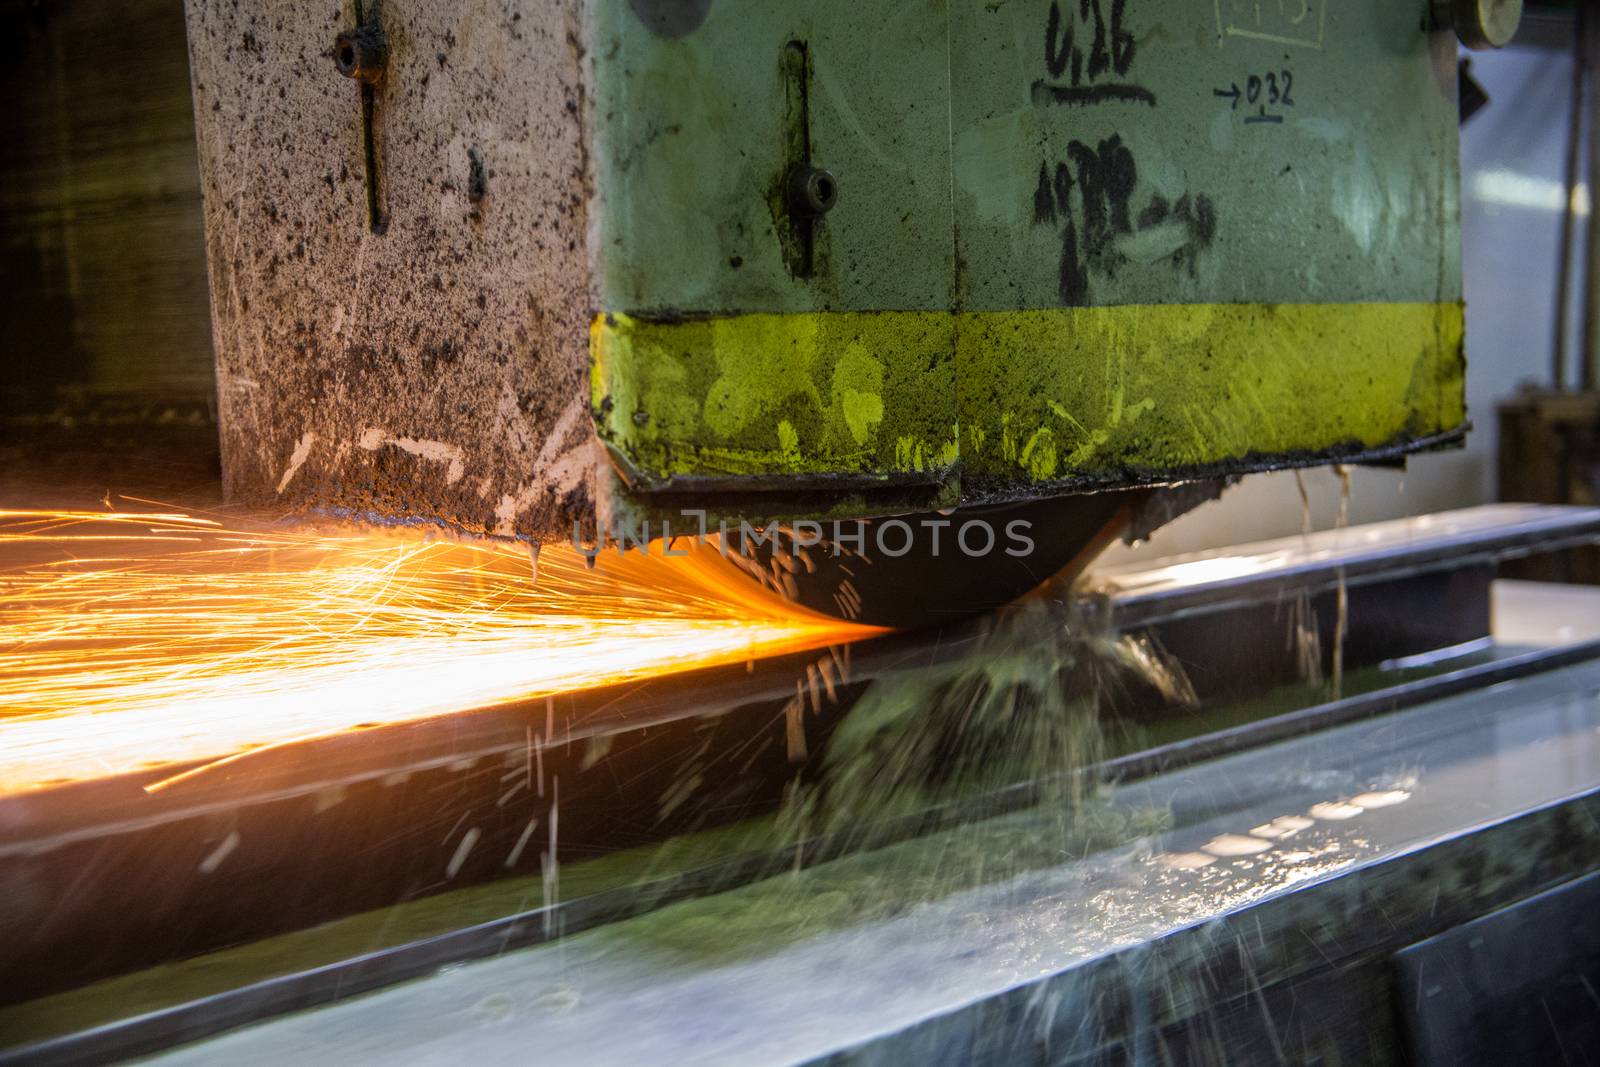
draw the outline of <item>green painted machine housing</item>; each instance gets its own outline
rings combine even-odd
[[[1455,38],[1430,27],[1427,0],[995,0],[976,2],[737,4],[707,0],[618,0],[592,6],[594,202],[590,239],[597,307],[590,334],[592,409],[598,433],[635,494],[818,486],[844,492],[926,484],[944,501],[994,499],[1398,453],[1450,441],[1464,426]],[[837,187],[837,203],[818,219],[802,216],[788,192],[791,174],[824,167]]]

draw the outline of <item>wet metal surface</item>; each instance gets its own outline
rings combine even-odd
[[[819,1060],[836,1050],[885,1040],[872,1062],[893,1062],[897,1045],[890,1037],[967,1004],[1174,932],[1205,924],[1341,872],[1352,871],[1600,787],[1600,667],[1590,664],[1199,766],[1116,791],[1117,806],[1169,808],[1178,827],[1166,834],[968,893],[916,904],[898,918],[809,937],[787,945],[721,944],[742,906],[766,907],[772,896],[756,886],[489,962],[473,964],[342,1005],[266,1024],[162,1057],[166,1063],[268,1063],[308,1057],[353,1062],[519,1062],[536,1046],[545,1062],[799,1063]],[[1401,897],[1449,914],[1496,883],[1497,860],[1473,878],[1418,877]],[[1067,999],[1069,982],[1035,994],[1023,1016],[1034,1033],[1063,1035],[1062,1024],[1093,1001]],[[675,926],[727,951],[698,953],[660,932]],[[788,877],[794,894],[805,897],[809,880],[827,879],[826,867]],[[1322,913],[1353,924],[1355,898]],[[1170,1017],[1186,994],[1175,984],[1164,995]],[[1546,855],[1538,837],[1527,837],[1527,861]],[[1315,892],[1338,894],[1344,882],[1327,882]],[[1230,933],[1220,951],[1235,951]]]

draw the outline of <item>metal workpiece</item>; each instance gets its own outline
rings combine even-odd
[[[1488,566],[1600,542],[1600,509],[1542,504],[1494,504],[1394,520],[1097,569],[1084,582],[1085,610],[1103,613],[1111,625],[1122,629],[1252,604],[1281,603],[1297,595],[1427,573]]]
[[[1490,505],[1092,570],[1071,591],[1071,610],[1083,627],[1145,637],[1183,672],[1194,698],[1206,705],[1250,700],[1277,688],[1330,678],[1336,693],[1353,672],[1435,668],[1456,660],[1461,666],[1503,644],[1502,628],[1510,617],[1495,608],[1500,570],[1527,560],[1546,560],[1576,546],[1600,544],[1600,509],[1530,505]],[[1166,709],[1141,717],[1160,719]]]
[[[1175,830],[1271,799],[1312,765],[1309,783],[1350,796],[1379,788],[1375,781],[1341,786],[1334,770],[1361,748],[1317,740],[1345,733],[1379,744],[1422,705],[1508,710],[1570,688],[1556,678],[1591,678],[1600,649],[1600,604],[1591,590],[1503,582],[1438,607],[1411,583],[1440,581],[1419,560],[1435,552],[1470,576],[1502,556],[1597,534],[1594,511],[1522,507],[1467,513],[1401,540],[1389,526],[1351,529],[1344,553],[1313,547],[1289,584],[1253,590],[1275,625],[1261,638],[1240,623],[1240,607],[1213,586],[1205,614],[1107,616],[1122,632],[1093,628],[1052,593],[993,617],[859,643],[405,724],[377,726],[265,749],[151,794],[144,790],[202,765],[167,765],[0,798],[0,858],[17,893],[0,926],[11,949],[0,968],[0,1030],[34,1041],[42,1063],[149,1051],[431,974],[439,968],[562,939],[767,881],[775,875],[938,846],[935,837],[983,841],[995,819],[1063,803],[1093,824],[1103,800],[1090,787],[1106,782],[1117,822],[1147,811]],[[1343,692],[1297,677],[1218,689],[1207,675],[1254,678],[1295,627],[1281,609],[1345,567],[1351,582]],[[894,782],[882,799],[831,822],[811,798],[847,797],[850,752],[895,754],[868,764],[874,783]],[[1182,627],[1195,621],[1236,644],[1240,654],[1183,668]],[[1179,579],[1172,562],[1146,563],[1147,581],[1116,571],[1133,598]],[[1056,866],[1059,849],[1026,830],[1028,870]],[[1376,617],[1363,608],[1368,593],[1419,616]],[[1226,840],[1242,856],[1260,835],[1254,822]],[[969,855],[947,869],[958,880],[991,865]],[[1110,847],[1103,835],[1065,849],[1074,854]],[[878,875],[821,895],[849,899]],[[65,891],[89,870],[101,892]],[[1410,774],[1414,755],[1397,748],[1392,765]],[[95,953],[64,950],[92,935]],[[1196,584],[1223,579],[1221,563]],[[1234,565],[1270,556],[1243,551]]]
[[[297,935],[175,966],[176,988],[212,994],[174,1004],[140,974],[101,985],[90,1017],[107,1024],[0,1055],[0,1062],[75,1062],[152,1051],[287,1011],[325,1004],[461,963],[560,937],[832,859],[1035,805],[1060,789],[1027,783],[972,801],[877,823],[871,828],[773,849],[769,828],[723,837],[721,852],[703,852],[699,866],[664,857],[641,867],[624,852],[608,877],[582,865],[561,875],[581,887],[576,895],[530,909],[525,879],[471,897],[472,891],[324,927],[315,952]],[[134,822],[118,821],[116,804],[126,802],[129,783],[109,783],[13,811],[22,839],[5,847],[19,876],[42,859],[66,870],[80,869],[72,852],[118,840],[118,854],[173,857],[180,866],[191,841],[196,858],[227,852],[225,871],[241,866],[254,874],[227,894],[239,915],[272,922],[282,919],[286,898],[329,905],[393,867],[393,850],[415,851],[407,863],[420,872],[438,863],[459,869],[464,857],[497,859],[511,839],[477,821],[459,840],[446,833],[437,856],[416,848],[422,828],[449,824],[456,812],[435,799],[448,794],[465,813],[477,792],[501,793],[496,752],[524,761],[518,715],[513,712],[401,731],[398,737],[369,734],[268,759],[265,764]],[[1533,676],[1594,658],[1593,642],[1502,659],[1413,684],[1116,759],[1088,772],[1126,782],[1434,699]],[[983,643],[952,634],[933,645],[860,650],[862,679],[912,678],[928,670],[933,649],[939,659],[984,657]],[[603,797],[571,776],[571,742],[547,749],[542,767],[564,783],[563,842],[576,831],[577,857],[585,856],[585,812]],[[46,1034],[86,1008],[81,994],[0,1010],[0,1033]],[[295,847],[298,893],[286,896],[260,862],[312,801],[318,839]],[[675,744],[671,695],[628,707],[628,728]],[[179,904],[182,920],[157,921],[169,950],[174,929],[196,930],[210,911],[206,893],[190,907],[180,905],[182,880],[166,877],[161,909]],[[618,780],[617,755],[636,765],[635,742],[619,736],[593,771],[595,783]],[[111,879],[124,906],[107,912],[127,919],[144,879],[133,873]],[[736,688],[701,678],[695,686],[709,711]],[[35,989],[48,971],[82,964],[58,955],[10,990]],[[762,670],[740,699],[765,691],[782,696],[781,674]],[[102,963],[131,924],[115,924],[96,939]],[[1549,615],[1536,592],[1530,604],[1509,608],[1536,626]],[[1225,795],[1237,804],[1273,783],[1239,781]],[[596,736],[574,726],[576,752],[597,752]],[[131,990],[142,1012],[132,1019],[114,1014]],[[203,891],[222,876],[203,865],[192,887]],[[1184,821],[1199,817],[1198,797],[1172,809]],[[751,709],[731,717],[760,723],[772,717]],[[222,985],[230,973],[256,979],[237,986]],[[508,813],[517,830],[521,803]],[[353,856],[360,872],[341,873]],[[526,834],[510,847],[523,852]],[[282,972],[297,960],[305,970]]]
[[[880,886],[962,839],[940,834],[900,846],[893,855],[848,859],[495,959],[467,965],[310,1014],[279,1019],[171,1053],[157,1062],[278,1062],[291,1057],[512,1062],[535,1040],[547,1062],[845,1063],[1110,1062],[1156,1044],[1228,1062],[1338,1050],[1347,1062],[1391,1062],[1400,1054],[1389,953],[1590,870],[1600,769],[1600,677],[1589,663],[1504,689],[1471,694],[1123,787],[1111,803],[1128,812],[1155,807],[1175,812],[1173,829],[1062,863],[1032,868],[868,919],[805,922],[807,901],[839,901],[870,879]],[[1062,832],[1046,810],[1008,816],[969,830],[1003,843]]]
[[[727,5],[640,0],[519,6],[386,0],[381,11],[388,62],[369,61],[347,13],[296,11],[268,19],[215,0],[187,0],[214,313],[227,493],[236,500],[442,522],[477,532],[536,539],[642,531],[685,498],[759,521],[786,513],[792,489],[815,493],[814,513],[858,517],[1412,452],[1453,442],[1463,424],[1454,39],[1386,0],[1282,8],[1160,0],[1107,4],[901,5],[889,14],[854,3]],[[356,102],[325,67],[331,58],[364,81]]]

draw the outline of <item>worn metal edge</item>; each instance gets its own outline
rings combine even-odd
[[[610,442],[605,443],[608,458],[629,491],[641,494],[736,492],[757,495],[803,491],[876,492],[932,488],[958,482],[962,490],[961,507],[1015,502],[1044,496],[1073,495],[1117,489],[1171,486],[1244,474],[1312,468],[1338,464],[1382,466],[1401,461],[1414,454],[1452,448],[1463,443],[1471,426],[1466,426],[1418,437],[1408,437],[1374,447],[1348,442],[1319,452],[1249,453],[1236,459],[1163,468],[1128,467],[1112,472],[1091,473],[1024,484],[965,474],[962,462],[923,471],[864,474],[847,473],[719,475],[679,474],[660,478],[639,469]],[[754,498],[752,504],[771,506],[768,502]]]

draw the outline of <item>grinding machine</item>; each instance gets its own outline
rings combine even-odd
[[[993,543],[942,569],[940,583],[910,581],[930,551],[880,552],[863,617],[902,624],[1003,603],[1073,558],[1131,503],[1084,495],[1337,461],[1384,462],[1460,440],[1464,424],[1455,33],[1480,46],[1510,38],[1519,4],[1443,4],[1436,23],[1421,4],[1146,0],[873,6],[832,1],[735,7],[698,0],[473,5],[375,0],[350,9],[190,3],[188,26],[210,275],[225,490],[236,501],[354,513],[528,540],[632,545],[730,524],[856,519],[999,505],[1049,531],[1023,566]],[[831,612],[832,572],[805,598]]]
[[[516,557],[516,582],[571,581],[578,551],[617,595],[627,566],[717,534],[699,561],[797,602],[838,638],[408,717],[382,718],[11,788],[29,768],[0,706],[0,1064],[365,1062],[843,1064],[1493,1063],[1600,1055],[1600,593],[1507,577],[1600,545],[1600,508],[1495,504],[1162,558],[1093,562],[1113,539],[1138,540],[1256,471],[1397,465],[1466,438],[1459,124],[1477,100],[1458,49],[1501,47],[1518,31],[1520,0],[463,0],[353,0],[336,4],[184,0],[215,377],[219,515],[256,515],[254,530],[344,531]],[[75,444],[20,483],[0,461],[0,496],[100,491],[106,451],[120,453],[119,490],[169,500],[173,449]],[[174,541],[214,536],[162,513]]]

